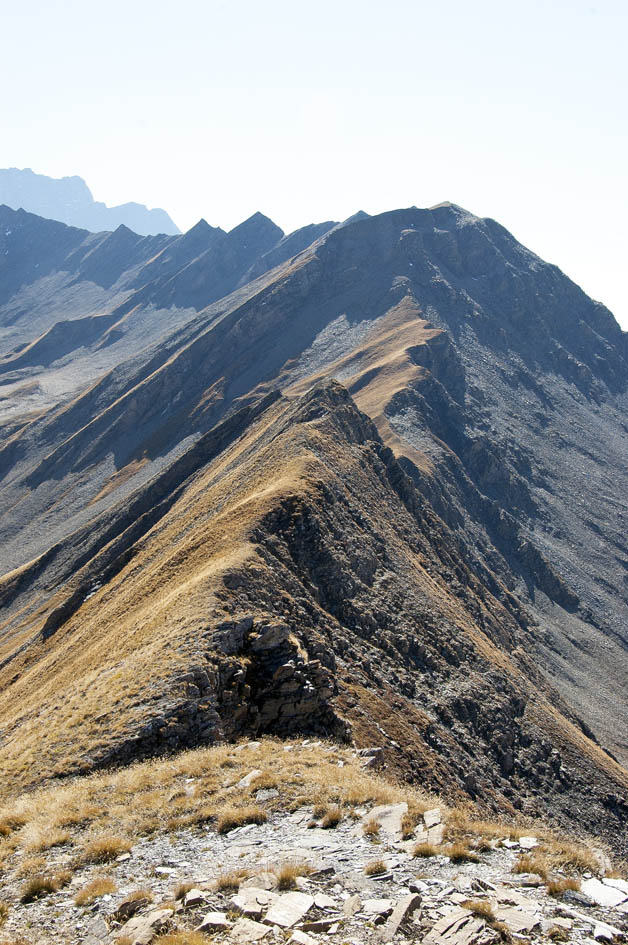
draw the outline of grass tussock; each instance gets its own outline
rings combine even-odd
[[[46,829],[42,829],[41,825],[31,826],[31,829],[26,828],[21,838],[25,850],[31,852],[39,852],[48,850],[58,846],[61,846],[69,843],[71,839],[69,832],[67,830],[55,829],[50,830]]]
[[[57,892],[71,880],[71,873],[64,871],[58,871],[54,873],[44,874],[37,874],[26,881],[20,893],[20,902],[23,904],[31,903],[51,893]]]
[[[560,926],[555,925],[550,928],[547,934],[548,938],[555,942],[564,942],[569,940],[569,932],[564,928]]]
[[[493,908],[490,902],[483,900],[467,900],[461,903],[463,908],[469,911],[477,917],[492,922],[495,918]]]
[[[24,825],[27,821],[26,817],[14,813],[0,818],[0,837],[7,837]]]
[[[412,839],[417,826],[423,822],[423,815],[429,806],[426,798],[420,802],[416,799],[412,799],[408,806],[408,811],[403,815],[401,826],[403,840]]]
[[[290,861],[282,864],[273,871],[277,879],[277,888],[282,891],[293,889],[297,886],[296,881],[298,877],[303,877],[308,875],[312,872],[312,868],[308,863],[301,861]]]
[[[579,880],[573,877],[551,877],[546,884],[546,888],[549,895],[556,898],[560,898],[565,891],[578,891],[581,885]]]
[[[116,884],[111,877],[105,876],[100,876],[93,879],[81,890],[75,895],[74,900],[75,904],[79,906],[87,905],[93,902],[102,896],[113,893],[117,890]]]
[[[263,811],[292,811],[309,804],[313,795],[321,804],[321,819],[330,807],[337,807],[345,816],[355,807],[406,801],[410,809],[434,806],[436,799],[415,789],[387,781],[380,775],[364,771],[350,750],[333,745],[303,746],[299,740],[289,743],[265,737],[257,747],[222,745],[186,751],[173,757],[148,760],[115,771],[78,777],[54,787],[22,792],[19,797],[0,808],[0,841],[3,855],[11,856],[20,843],[24,826],[35,836],[64,830],[77,850],[84,847],[86,829],[94,836],[111,834],[133,838],[205,823],[221,825],[221,829],[227,829],[226,815],[235,808],[240,811],[251,806],[251,794],[255,789],[282,786],[279,795],[264,802]],[[233,785],[255,768],[262,772],[250,788],[234,790]],[[241,812],[233,826],[247,821]],[[262,818],[261,808],[255,806],[255,819]],[[286,743],[293,750],[284,752]]]
[[[8,917],[9,913],[9,907],[6,903],[0,902],[0,929],[4,925]]]
[[[250,871],[246,867],[237,869],[226,871],[218,876],[214,883],[214,888],[220,892],[237,891],[242,881],[250,876]]]
[[[121,837],[114,835],[103,835],[94,838],[86,844],[82,857],[83,863],[104,863],[113,861],[119,856],[130,851],[132,846],[129,841]]]
[[[183,882],[176,886],[173,892],[173,897],[175,901],[183,900],[189,891],[194,888],[194,884],[191,882]]]
[[[321,820],[321,827],[324,829],[332,829],[338,826],[341,821],[343,816],[340,807],[337,805],[332,805],[325,812]]]
[[[145,888],[141,888],[132,891],[119,903],[115,912],[113,915],[118,921],[125,922],[144,906],[153,902],[153,895],[151,891]]]
[[[439,855],[440,850],[433,844],[426,842],[418,842],[413,849],[412,853],[413,857],[422,858],[427,858]]]
[[[479,857],[465,842],[459,841],[443,848],[440,852],[444,855],[448,856],[452,863],[475,862],[479,862]]]
[[[48,863],[45,857],[38,856],[40,857],[28,857],[21,860],[15,870],[15,875],[17,879],[31,876],[43,872],[47,869]]]
[[[219,834],[224,834],[238,827],[248,824],[261,824],[266,822],[267,818],[267,812],[257,805],[252,805],[245,807],[226,807],[218,814],[216,822],[216,829]]]
[[[365,836],[373,840],[379,837],[380,831],[380,824],[375,818],[371,818],[363,824],[363,832]]]
[[[580,844],[555,840],[548,840],[543,843],[543,848],[553,868],[557,869],[574,870],[581,872],[589,871],[595,874],[599,874],[601,870],[600,860],[593,851]]]
[[[387,871],[386,863],[380,859],[369,862],[364,866],[364,871],[367,876],[384,875]]]
[[[546,882],[550,868],[550,864],[547,857],[541,852],[532,854],[524,854],[519,856],[512,869],[513,873],[520,874],[531,873],[539,875]]]

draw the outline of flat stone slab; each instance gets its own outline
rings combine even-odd
[[[162,909],[160,910],[154,910],[148,914],[131,918],[119,931],[118,936],[127,938],[135,945],[149,945],[158,932],[164,929],[173,915],[173,909]]]
[[[622,879],[614,878],[606,878],[606,876],[603,880],[604,885],[610,886],[625,893],[628,898],[628,881]]]
[[[378,940],[383,943],[392,941],[403,921],[407,919],[421,904],[421,897],[416,894],[410,894],[398,902],[383,928],[377,936]]]
[[[457,908],[447,914],[437,921],[423,941],[429,945],[470,945],[480,936],[485,924],[475,919],[469,911]]]
[[[392,899],[386,898],[382,898],[378,899],[367,899],[362,902],[361,912],[370,915],[386,915],[392,911],[394,904]]]
[[[369,821],[374,820],[380,825],[380,831],[396,839],[402,839],[402,820],[408,810],[408,804],[402,801],[402,803],[387,805],[380,805],[373,808],[362,818],[362,823],[365,824]]]
[[[186,908],[200,905],[206,901],[206,895],[199,888],[193,888],[185,894],[183,902]]]
[[[528,850],[532,849],[538,845],[538,838],[531,836],[521,836],[519,839],[519,845],[521,849]]]
[[[231,902],[237,910],[246,916],[253,917],[260,917],[265,909],[272,904],[279,898],[278,894],[272,892],[260,887],[241,887],[238,893],[232,897]]]
[[[343,905],[343,913],[348,916],[354,915],[362,910],[362,902],[360,897],[357,893],[346,899]]]
[[[258,777],[263,773],[260,769],[254,769],[237,782],[237,787],[250,787],[251,783]]]
[[[319,893],[314,896],[314,904],[317,908],[324,909],[337,909],[338,905],[337,901],[331,897],[323,893]]]
[[[300,922],[305,915],[314,905],[314,897],[301,892],[290,892],[276,898],[265,918],[265,922],[286,928],[290,928]]]
[[[628,893],[595,878],[592,878],[581,883],[580,891],[589,897],[600,906],[609,908],[614,907],[628,900]]]
[[[240,943],[250,943],[258,941],[267,935],[270,931],[270,927],[247,918],[243,917],[237,921],[231,930],[230,935],[230,940]]]
[[[439,825],[441,822],[441,812],[440,808],[434,808],[424,812],[423,817],[424,823],[427,828],[433,827]]]
[[[541,918],[539,915],[521,910],[516,908],[509,907],[495,910],[495,916],[499,921],[503,922],[508,926],[509,930],[517,934],[530,931],[540,924]]]
[[[227,917],[226,913],[222,912],[208,912],[203,918],[201,922],[196,929],[198,931],[218,931],[231,928],[232,924]]]

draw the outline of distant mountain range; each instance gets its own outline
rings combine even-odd
[[[71,176],[58,179],[35,173],[30,169],[0,169],[0,203],[15,209],[20,208],[44,217],[94,232],[115,230],[121,223],[140,235],[162,234],[177,235],[180,231],[163,208],[149,209],[144,205],[132,202],[108,208],[104,203],[95,201],[85,181],[80,176]]]
[[[288,235],[259,212],[227,233],[202,220],[184,235],[138,235],[126,226],[95,234],[0,205],[0,768],[6,793],[66,776],[239,736],[321,734],[380,749],[389,771],[441,792],[455,804],[472,797],[486,811],[549,818],[564,829],[601,834],[628,856],[628,338],[608,311],[496,223],[449,203],[311,225]]]

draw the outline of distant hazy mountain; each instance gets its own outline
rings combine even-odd
[[[30,169],[0,169],[0,203],[15,209],[21,209],[77,227],[96,232],[116,229],[122,223],[141,236],[161,233],[173,235],[180,232],[167,213],[161,209],[149,209],[144,205],[133,202],[109,208],[103,203],[94,200],[90,190],[83,179],[77,176],[56,179],[35,173]]]

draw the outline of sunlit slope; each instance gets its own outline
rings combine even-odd
[[[352,730],[361,743],[381,742],[400,771],[455,793],[467,789],[490,806],[509,807],[513,801],[532,813],[552,808],[558,820],[588,795],[586,821],[612,833],[614,823],[601,798],[628,787],[627,773],[590,741],[520,652],[521,632],[508,610],[451,553],[444,525],[427,509],[366,416],[358,412],[342,387],[330,385],[295,401],[271,402],[216,458],[187,478],[176,501],[121,557],[104,585],[89,592],[57,629],[41,634],[46,621],[29,622],[30,645],[3,666],[1,707],[3,783],[11,790],[69,772],[248,731],[326,730],[344,739]],[[563,779],[557,796],[554,780]]]

